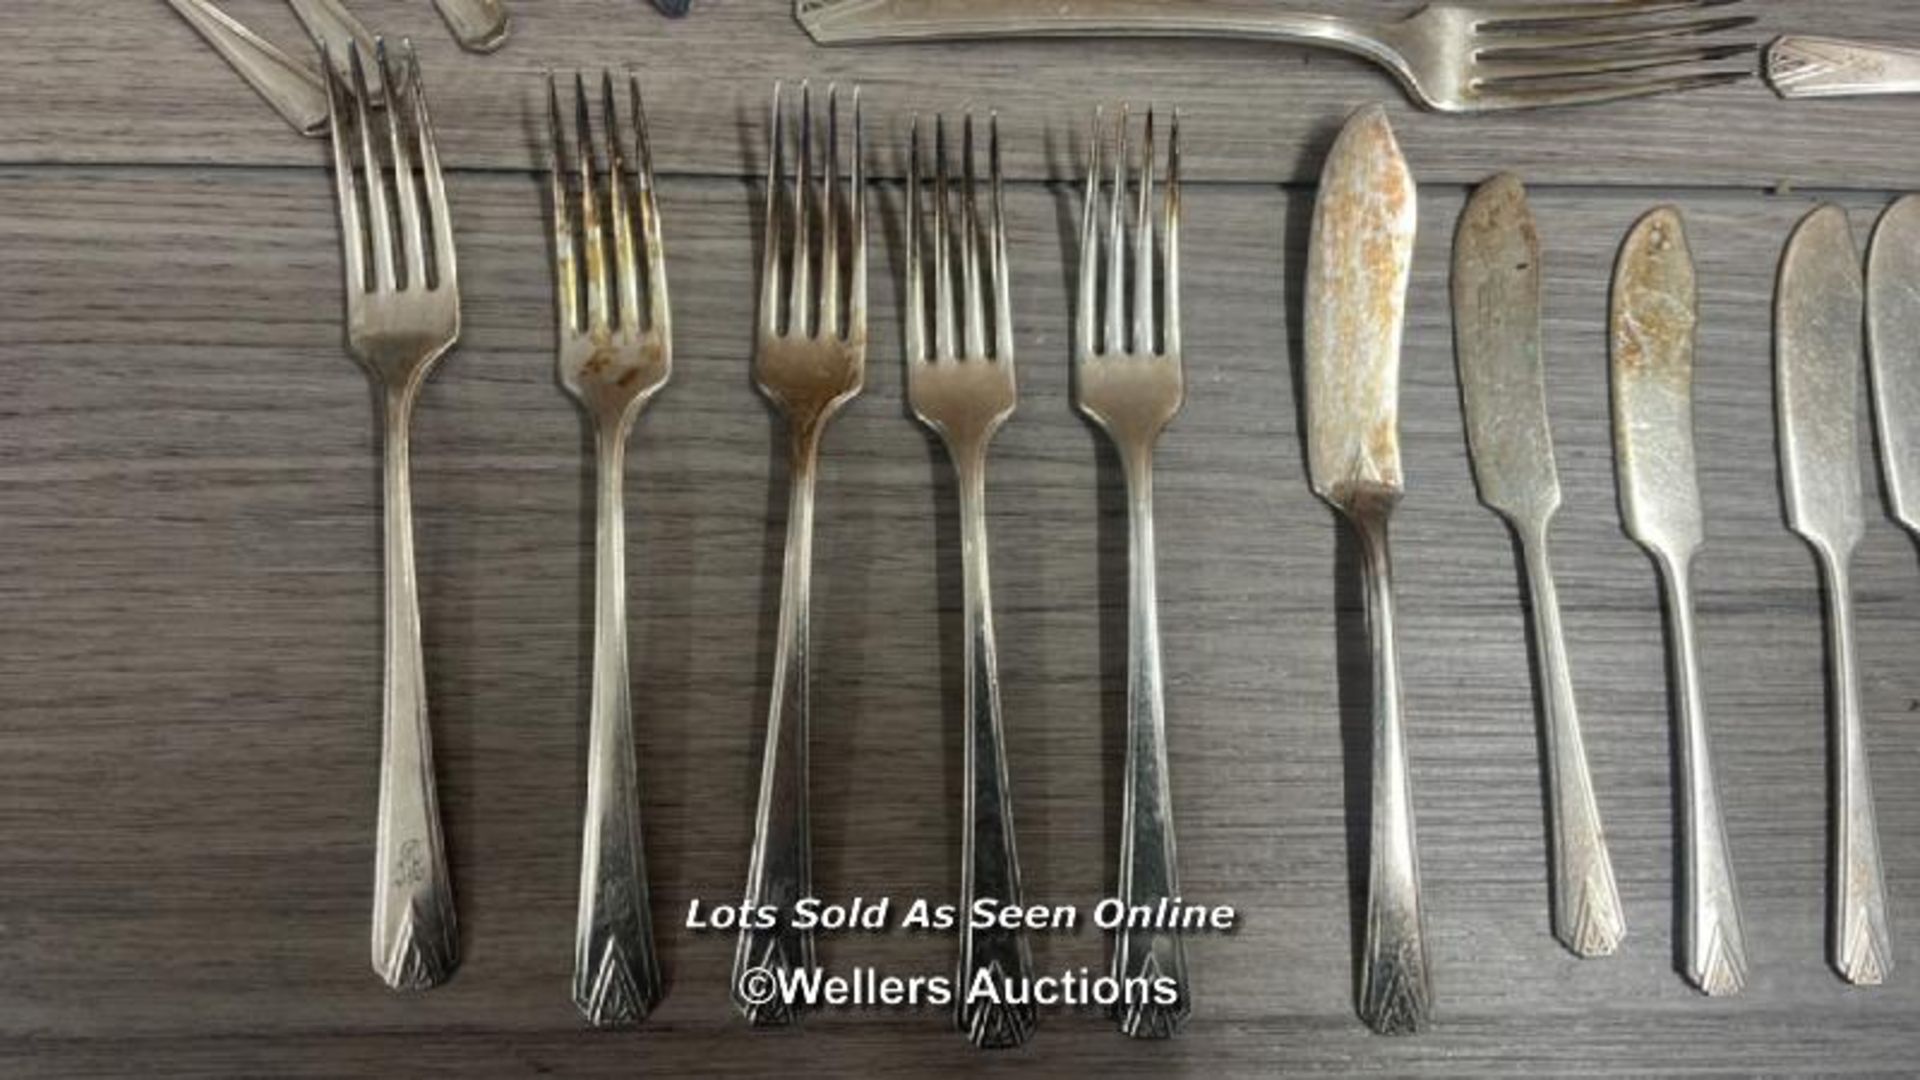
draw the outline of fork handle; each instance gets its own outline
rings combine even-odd
[[[770,909],[778,914],[773,926],[744,925],[737,943],[731,994],[738,1010],[754,1025],[786,1025],[797,1019],[798,1003],[786,1001],[780,989],[789,971],[810,972],[816,965],[812,931],[793,926],[794,905],[812,893],[808,810],[809,639],[813,509],[818,450],[817,428],[796,432],[791,462],[790,496],[782,590],[766,741],[745,902],[748,909]]]
[[[1118,897],[1127,908],[1178,901],[1179,889],[1166,734],[1163,675],[1157,604],[1157,573],[1150,450],[1125,451],[1130,521],[1128,694],[1126,755]],[[1192,1012],[1184,938],[1173,929],[1124,928],[1116,933],[1113,973],[1124,985],[1131,979],[1170,980],[1173,1000],[1132,1001],[1116,1010],[1122,1032],[1138,1039],[1171,1037]]]
[[[1860,702],[1858,674],[1853,637],[1853,607],[1846,555],[1824,551],[1821,558],[1827,589],[1827,620],[1832,684],[1831,719],[1833,735],[1833,844],[1830,931],[1830,961],[1843,978],[1856,985],[1881,985],[1893,970],[1893,951]]]
[[[1767,49],[1765,60],[1766,80],[1779,96],[1790,99],[1920,93],[1920,50],[1891,47],[1833,38],[1789,35],[1776,39]]]
[[[1405,64],[1385,40],[1381,28],[1340,16],[1291,12],[1277,9],[1272,0],[1055,0],[1010,11],[1011,5],[984,3],[979,0],[817,0],[811,5],[803,3],[798,17],[809,34],[823,44],[883,41],[1081,36],[1241,38],[1326,46],[1364,55],[1397,70]]]
[[[999,991],[1008,985],[1023,991],[1031,973],[1030,945],[1024,931],[998,926],[975,928],[971,917],[978,901],[991,900],[995,907],[1020,906],[1022,893],[1016,847],[997,669],[997,655],[992,618],[985,505],[984,449],[957,456],[965,590],[965,804],[962,847],[962,920],[956,1023],[975,1045],[984,1048],[1012,1048],[1028,1041],[1038,1017],[1031,1001],[972,1000],[970,992],[977,978],[990,978]]]
[[[623,473],[626,438],[624,423],[613,419],[597,440],[596,602],[589,759],[573,990],[574,1003],[593,1026],[627,1026],[643,1019],[661,998],[661,979],[655,952],[639,815],[639,797],[631,699],[627,626]]]
[[[375,971],[394,990],[424,990],[445,981],[458,961],[455,913],[435,789],[416,584],[409,471],[409,433],[413,394],[409,388],[387,391],[384,459],[385,661],[382,756],[379,792],[372,958]]]
[[[1410,775],[1405,740],[1387,516],[1384,506],[1362,509],[1350,518],[1360,543],[1372,661],[1372,744],[1370,866],[1359,1002],[1360,1017],[1377,1033],[1389,1035],[1413,1034],[1430,1021],[1432,994],[1422,912]]]

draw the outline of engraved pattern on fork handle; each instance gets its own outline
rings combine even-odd
[[[1025,931],[1000,927],[975,929],[969,917],[977,900],[992,899],[1002,906],[1020,906],[1022,897],[1000,704],[996,649],[992,618],[985,505],[985,440],[978,448],[964,447],[954,457],[959,480],[965,592],[966,654],[965,808],[962,847],[961,945],[958,966],[956,1024],[977,1047],[995,1049],[1016,1047],[1028,1041],[1038,1021],[1032,1001],[1003,1004],[970,1000],[969,991],[977,978],[991,978],[997,987],[1023,989],[1031,974],[1031,951]]]
[[[1665,583],[1672,633],[1673,665],[1678,686],[1677,719],[1681,729],[1677,741],[1681,773],[1680,812],[1683,829],[1683,923],[1679,937],[1685,976],[1701,991],[1714,997],[1738,994],[1745,986],[1747,959],[1737,888],[1723,815],[1712,766],[1699,673],[1689,558],[1662,554],[1659,561]]]
[[[1857,985],[1881,985],[1893,969],[1893,951],[1864,733],[1853,634],[1853,606],[1847,557],[1823,551],[1820,560],[1827,587],[1827,618],[1832,685],[1833,791],[1833,838],[1830,931],[1830,961],[1841,977]]]
[[[372,959],[375,970],[393,990],[422,990],[443,983],[457,964],[458,948],[454,907],[435,789],[414,560],[409,469],[409,428],[416,386],[383,389],[386,419],[384,457],[385,647],[382,754],[379,790]]]
[[[736,1006],[753,1025],[785,1025],[797,1020],[798,1006],[781,998],[777,982],[786,971],[811,971],[816,965],[812,931],[792,927],[793,906],[812,892],[807,790],[810,587],[813,509],[821,420],[796,422],[790,461],[790,501],[774,672],[754,836],[745,901],[749,907],[772,907],[780,912],[774,928],[743,927],[736,950],[731,991]],[[743,980],[756,968],[775,978],[774,993],[762,1001],[743,992]]]
[[[636,747],[633,728],[627,624],[623,479],[627,421],[619,416],[595,421],[606,429],[597,434],[597,503],[595,632],[586,815],[584,824],[573,999],[587,1020],[597,1028],[629,1025],[641,1021],[660,1000],[662,989],[653,936],[639,812]]]
[[[1431,1020],[1432,994],[1420,895],[1418,862],[1399,673],[1386,505],[1360,506],[1349,512],[1348,519],[1359,539],[1372,655],[1372,725],[1371,822],[1367,911],[1359,994],[1359,1015],[1374,1031],[1386,1035],[1412,1034],[1424,1028]]]
[[[1547,544],[1545,522],[1521,531],[1522,554],[1528,578],[1543,704],[1551,816],[1551,855],[1554,875],[1553,930],[1558,940],[1576,955],[1589,958],[1613,955],[1626,933],[1624,914],[1595,796],[1580,726]]]
[[[1158,623],[1156,557],[1153,520],[1151,451],[1121,445],[1129,492],[1130,554],[1128,720],[1118,898],[1129,908],[1177,899],[1179,892],[1165,725],[1164,686]],[[1114,974],[1125,986],[1130,979],[1171,979],[1178,989],[1175,1002],[1164,1005],[1150,1001],[1126,1003],[1115,1008],[1122,1032],[1136,1038],[1169,1038],[1192,1013],[1184,940],[1177,930],[1123,928],[1115,935]]]

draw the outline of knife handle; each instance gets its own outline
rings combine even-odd
[[[1545,522],[1522,530],[1521,539],[1530,595],[1543,710],[1543,727],[1550,812],[1550,842],[1554,879],[1552,920],[1555,937],[1577,955],[1589,958],[1613,955],[1626,932],[1622,905],[1593,788],[1579,720],[1547,545]]]
[[[1430,1021],[1432,995],[1420,900],[1419,875],[1409,769],[1405,744],[1386,506],[1359,507],[1350,519],[1360,540],[1372,659],[1372,757],[1369,883],[1359,1002],[1360,1017],[1377,1033],[1389,1035],[1415,1034]]]
[[[1778,38],[1766,49],[1765,78],[1779,96],[1790,99],[1920,93],[1920,50],[1884,46],[1833,38],[1788,35]]]
[[[1821,560],[1827,588],[1827,620],[1832,684],[1833,872],[1830,926],[1830,961],[1843,978],[1856,985],[1881,985],[1892,972],[1893,952],[1863,726],[1852,628],[1853,616],[1850,577],[1843,556],[1823,553]]]
[[[1660,560],[1667,587],[1679,732],[1676,743],[1681,775],[1679,806],[1683,832],[1681,962],[1687,979],[1708,996],[1738,995],[1746,981],[1747,957],[1730,849],[1712,765],[1699,672],[1689,558],[1662,554]]]

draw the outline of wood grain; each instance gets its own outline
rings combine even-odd
[[[67,5],[25,0],[0,29],[0,334],[0,605],[0,1071],[10,1076],[685,1075],[828,1074],[1622,1076],[1905,1073],[1919,1048],[1920,945],[1899,933],[1920,883],[1920,676],[1912,662],[1920,569],[1911,540],[1876,518],[1859,561],[1862,684],[1901,969],[1883,990],[1848,991],[1825,966],[1826,736],[1819,595],[1812,556],[1783,526],[1773,430],[1768,310],[1778,250],[1810,199],[1750,190],[1773,176],[1839,186],[1862,234],[1920,147],[1893,134],[1889,104],[1838,106],[1807,125],[1751,89],[1687,102],[1466,124],[1422,118],[1403,128],[1424,199],[1402,393],[1410,497],[1396,520],[1406,695],[1441,1024],[1416,1040],[1376,1039],[1353,1018],[1351,918],[1366,653],[1349,553],[1304,478],[1293,379],[1310,191],[1274,184],[1311,175],[1336,118],[1386,84],[1344,61],[1221,46],[816,53],[766,5],[713,3],[672,24],[625,0],[520,4],[518,39],[493,60],[457,58],[425,3],[357,3],[375,24],[419,34],[451,160],[467,333],[423,398],[414,445],[422,601],[440,777],[467,960],[448,987],[417,998],[387,994],[365,964],[379,697],[378,477],[372,397],[342,348],[337,232],[319,148],[292,137],[158,4],[73,26]],[[1196,1020],[1172,1043],[1131,1043],[1094,1011],[1049,1011],[1027,1050],[983,1058],[934,1010],[827,1011],[798,1033],[749,1033],[726,1003],[731,936],[684,929],[688,903],[730,903],[742,890],[763,724],[786,496],[776,427],[748,383],[758,199],[750,181],[766,82],[806,71],[868,80],[878,161],[897,161],[908,108],[1000,104],[1022,180],[1009,189],[1022,405],[996,444],[989,501],[1013,790],[1030,899],[1090,906],[1113,887],[1122,745],[1126,523],[1117,467],[1068,400],[1069,287],[1078,209],[1070,123],[1099,95],[1139,84],[1182,103],[1200,174],[1187,197],[1188,407],[1161,445],[1158,491],[1174,793],[1186,896],[1241,909],[1239,929],[1192,940]],[[579,416],[555,383],[542,179],[525,171],[540,66],[646,61],[677,311],[675,379],[635,433],[629,483],[635,693],[646,835],[669,997],[638,1034],[583,1032],[567,998],[585,759],[592,467]],[[958,894],[960,572],[951,470],[901,403],[900,188],[877,186],[870,387],[829,435],[818,512],[814,713],[816,883],[822,895],[946,899]],[[1619,958],[1577,962],[1550,938],[1536,721],[1513,546],[1473,496],[1453,365],[1445,274],[1462,179],[1507,166],[1531,173],[1545,241],[1551,403],[1567,505],[1554,538],[1576,683],[1631,932]],[[1640,212],[1669,197],[1686,213],[1704,296],[1698,413],[1710,540],[1699,575],[1707,699],[1753,948],[1754,988],[1735,1001],[1701,1000],[1673,973],[1673,813],[1662,627],[1652,566],[1619,529],[1606,403],[1604,300],[1616,243]],[[947,935],[829,936],[824,961],[914,975],[950,969]],[[1887,1],[1828,9],[1782,0],[1767,21],[1920,36],[1920,15]],[[1039,971],[1104,968],[1104,937],[1089,930],[1035,939]],[[236,14],[277,27],[274,5],[232,0]],[[742,59],[706,73],[722,41]]]

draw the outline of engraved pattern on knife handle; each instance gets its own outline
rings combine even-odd
[[[1767,82],[1782,98],[1808,98],[1920,93],[1920,51],[1831,38],[1788,35],[1775,40],[1766,50],[1765,71]]]
[[[1595,796],[1579,722],[1547,546],[1547,528],[1545,523],[1520,531],[1532,603],[1537,660],[1540,670],[1551,805],[1551,854],[1554,875],[1553,930],[1557,939],[1576,955],[1589,958],[1613,955],[1626,933],[1624,914]]]
[[[281,117],[304,136],[319,137],[326,134],[330,110],[325,89],[316,70],[273,45],[206,0],[168,0],[177,13],[193,26]]]

